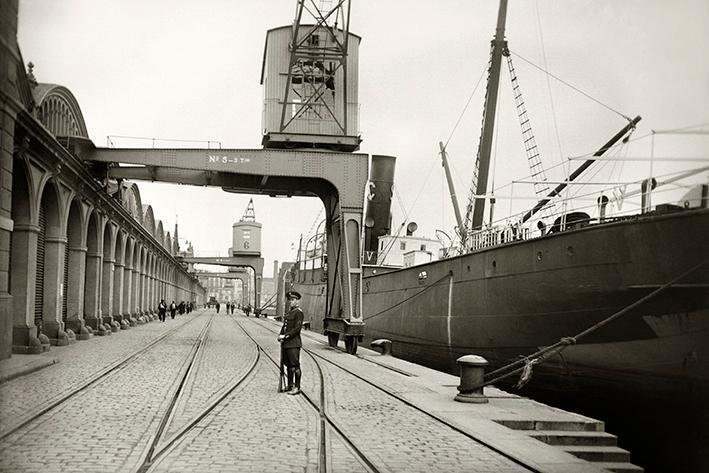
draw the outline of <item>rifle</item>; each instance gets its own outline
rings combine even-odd
[[[283,358],[285,357],[283,355],[284,351],[281,345],[280,354],[280,360],[279,367],[280,371],[279,376],[278,392],[284,392],[287,388],[287,382],[286,375],[284,367],[285,367]]]

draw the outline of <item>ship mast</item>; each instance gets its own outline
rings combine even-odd
[[[507,43],[504,36],[507,6],[507,0],[501,0],[499,6],[496,33],[491,43],[491,56],[484,108],[482,130],[478,152],[477,166],[477,178],[474,184],[475,190],[475,196],[470,197],[466,211],[466,221],[464,231],[466,238],[468,230],[476,230],[482,226],[485,206],[485,195],[487,191],[487,187],[496,111],[501,66],[503,53],[507,48]]]

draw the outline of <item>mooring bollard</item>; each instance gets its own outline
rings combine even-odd
[[[372,348],[378,351],[383,355],[391,355],[391,348],[392,342],[387,339],[379,339],[371,342],[370,345]]]
[[[483,393],[483,388],[479,386],[484,383],[484,376],[485,368],[488,364],[487,360],[481,356],[475,355],[466,355],[455,360],[460,367],[460,384],[457,388],[459,392],[454,399],[456,401],[470,403],[487,403],[488,400]]]

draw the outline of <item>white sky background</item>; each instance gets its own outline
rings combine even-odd
[[[262,91],[259,82],[266,29],[292,23],[296,0],[222,1],[143,0],[20,0],[19,43],[25,62],[33,61],[38,81],[65,85],[76,95],[93,142],[106,147],[106,135],[221,141],[223,148],[260,148]],[[419,225],[419,235],[433,237],[436,228],[451,233],[455,222],[438,154],[438,141],[446,141],[486,64],[497,15],[497,0],[353,0],[350,31],[361,36],[359,74],[360,124],[363,140],[361,152],[397,156],[395,183],[402,200],[392,202],[395,228],[403,220],[402,206]],[[527,0],[510,0],[506,35],[513,52],[543,66],[542,37],[548,70],[624,114],[643,116],[636,137],[657,130],[709,123],[709,3],[705,0]],[[219,189],[140,182],[143,204],[152,204],[156,217],[172,235],[177,214],[180,237],[192,241],[198,256],[226,255],[231,243],[231,225],[240,219],[251,196],[254,200],[257,220],[262,223],[265,276],[271,276],[273,260],[294,260],[300,234],[313,231],[322,204],[315,198],[272,199],[268,197],[228,194]],[[593,152],[626,123],[623,119],[542,74],[513,56],[535,134],[548,168],[567,156]],[[529,174],[512,103],[508,74],[503,64],[494,183],[498,186]],[[484,79],[448,147],[461,208],[466,200],[480,131]],[[657,138],[655,156],[709,157],[709,137]],[[623,180],[638,179],[648,174],[649,164],[625,163]],[[626,156],[648,156],[650,140],[633,142]],[[655,171],[671,171],[706,163],[655,163]],[[117,147],[151,146],[151,142],[113,139]],[[510,210],[510,201],[498,199],[497,216]],[[521,211],[534,203],[514,200],[512,210]],[[531,195],[529,191],[517,186],[513,195]],[[508,188],[498,190],[498,195],[510,195]],[[563,178],[548,170],[549,179]],[[165,148],[177,143],[157,142]],[[554,130],[556,120],[561,147]]]

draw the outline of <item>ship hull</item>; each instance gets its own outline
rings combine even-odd
[[[531,240],[519,241],[436,262],[363,277],[363,318],[366,325],[366,342],[379,338],[391,339],[393,355],[453,374],[457,371],[455,360],[464,354],[484,355],[494,369],[567,337],[576,335],[637,301],[703,261],[709,260],[709,210],[701,209],[590,226]],[[709,262],[639,306],[578,340],[577,344],[535,368],[534,383],[568,389],[599,387],[610,392],[641,391],[648,395],[664,397],[677,391],[709,393]],[[303,275],[295,286],[305,294],[304,303],[313,313],[312,327],[321,329],[326,297],[323,280],[317,272]]]

